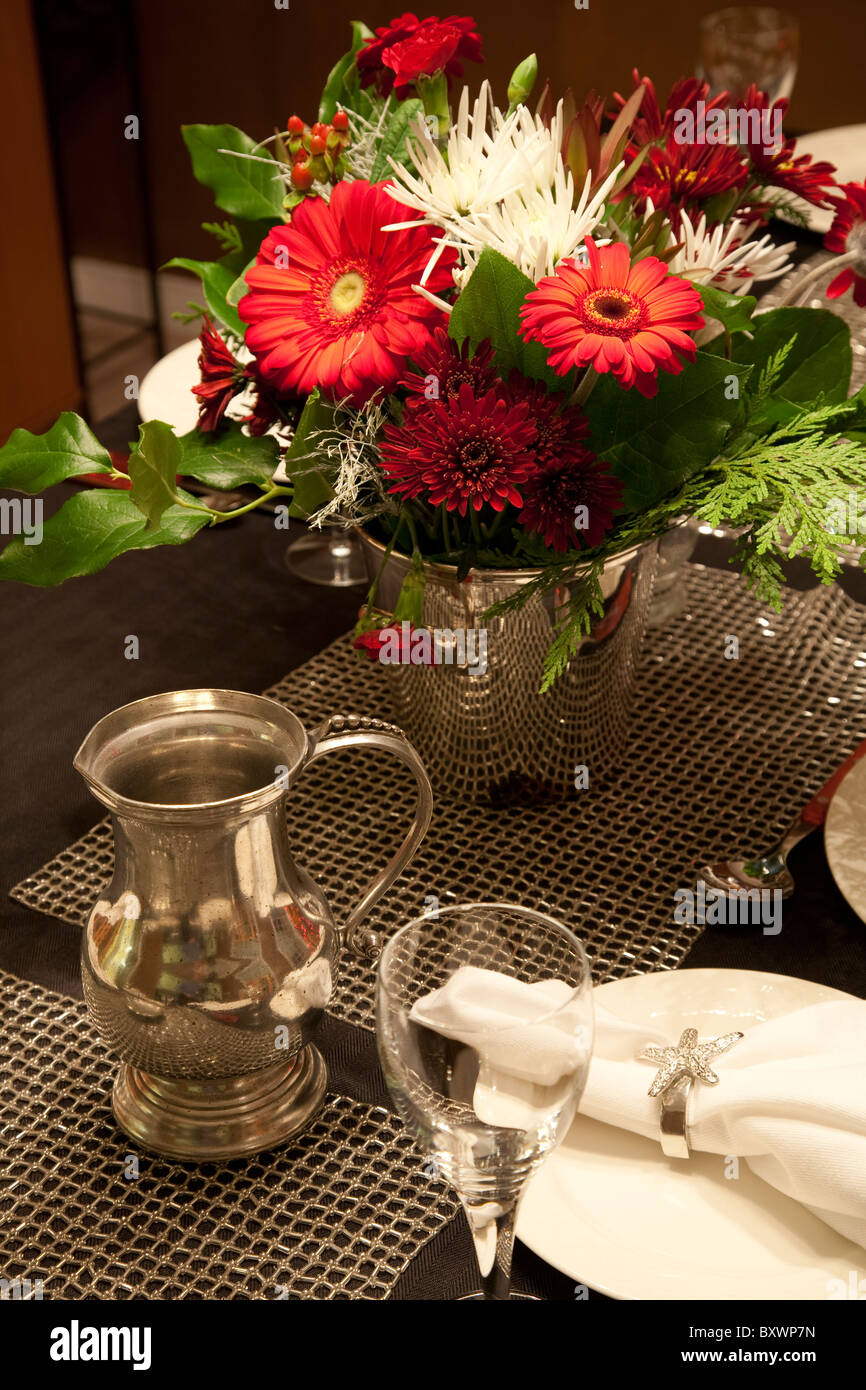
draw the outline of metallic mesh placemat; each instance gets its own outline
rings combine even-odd
[[[0,1278],[30,1281],[30,1296],[48,1299],[385,1298],[412,1257],[459,1209],[447,1187],[430,1179],[421,1156],[398,1119],[387,1110],[331,1094],[313,1125],[288,1148],[254,1158],[187,1166],[141,1152],[115,1127],[108,1104],[115,1065],[99,1043],[83,1004],[0,972],[0,1067],[6,1079],[0,1103],[0,1145],[5,1153],[0,1188]]]
[[[576,791],[570,800],[502,810],[437,800],[431,830],[409,870],[373,912],[370,924],[386,932],[429,907],[431,900],[511,900],[548,911],[574,928],[588,946],[597,981],[679,964],[701,927],[673,921],[675,888],[695,886],[699,866],[712,857],[767,849],[842,759],[866,734],[866,611],[837,586],[787,593],[781,615],[756,603],[737,576],[691,564],[684,571],[689,609],[666,628],[649,631],[640,670],[633,735],[612,788]],[[404,832],[414,804],[414,782],[395,759],[345,750],[311,767],[290,799],[289,829],[294,857],[324,884],[337,921],[345,916],[374,865],[382,862]],[[355,653],[342,638],[267,692],[290,705],[309,727],[331,713],[364,713],[389,718],[387,671]],[[113,849],[106,820],[13,890],[19,901],[79,926],[110,876]],[[373,970],[344,954],[331,1011],[355,1023],[371,1027]],[[726,659],[732,636],[739,641],[739,657]]]

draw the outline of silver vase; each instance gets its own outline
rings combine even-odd
[[[430,784],[417,755],[400,730],[375,718],[334,716],[309,735],[295,714],[271,699],[240,692],[204,689],[156,695],[115,710],[93,727],[76,755],[75,766],[115,821],[115,876],[90,914],[82,945],[83,988],[91,1017],[105,1044],[122,1060],[113,1091],[113,1111],[121,1128],[145,1147],[181,1159],[215,1160],[283,1144],[309,1122],[323,1101],[327,1071],[311,1038],[330,997],[341,944],[360,954],[375,955],[378,943],[362,924],[368,910],[408,864],[427,829],[432,807]],[[414,819],[398,852],[371,882],[341,928],[335,925],[323,890],[294,859],[304,846],[288,846],[285,798],[304,794],[297,785],[306,766],[331,751],[358,745],[396,756],[414,772],[418,790]]]
[[[548,692],[540,695],[544,659],[554,634],[557,610],[569,597],[565,586],[542,598],[534,595],[519,611],[484,620],[489,606],[512,595],[538,575],[538,570],[474,570],[460,583],[454,566],[425,564],[423,623],[426,631],[442,633],[435,664],[385,661],[395,715],[423,758],[437,794],[480,802],[507,803],[562,798],[578,787],[605,785],[627,740],[638,663],[649,612],[657,557],[656,540],[613,556],[600,576],[606,611],[569,661],[566,671]],[[392,614],[411,562],[405,555],[392,552],[382,566],[384,547],[369,535],[361,534],[371,582],[379,574],[375,606]],[[460,657],[479,656],[480,634],[458,650],[459,635],[485,632],[486,660],[460,664]]]

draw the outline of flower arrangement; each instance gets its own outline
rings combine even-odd
[[[846,399],[852,352],[846,324],[828,311],[785,307],[757,315],[752,285],[786,273],[791,245],[778,247],[763,228],[779,211],[796,218],[796,199],[836,211],[827,247],[840,253],[830,295],[853,291],[866,304],[866,185],[835,186],[832,166],[799,155],[781,128],[786,106],[753,89],[738,106],[694,78],[678,81],[663,106],[651,81],[634,73],[629,95],[554,98],[547,86],[531,108],[538,67],[531,55],[512,74],[503,108],[486,80],[472,102],[463,67],[483,61],[482,40],[471,17],[419,18],[409,12],[374,32],[355,22],[352,46],[327,77],[315,123],[292,114],[285,128],[258,142],[230,125],[185,127],[193,169],[228,219],[209,226],[222,247],[218,260],[169,262],[198,272],[203,291],[198,428],[181,440],[161,421],[142,425],[125,477],[77,416],[66,415],[43,437],[16,430],[0,453],[0,484],[34,493],[62,478],[97,473],[124,486],[80,490],[46,524],[39,548],[14,539],[0,557],[0,576],[42,585],[93,571],[126,549],[178,543],[237,514],[208,507],[177,482],[187,476],[213,487],[254,487],[244,511],[277,498],[312,524],[364,525],[384,544],[414,557],[398,617],[420,622],[425,560],[452,564],[462,579],[474,568],[532,569],[536,574],[511,604],[572,579],[543,681],[550,685],[603,610],[599,576],[612,555],[663,534],[683,515],[739,529],[737,558],[760,597],[779,603],[783,556],[803,552],[826,583],[839,572],[838,500],[864,482],[866,392]],[[364,647],[382,624],[373,587],[360,626]],[[281,457],[288,481],[273,480]]]

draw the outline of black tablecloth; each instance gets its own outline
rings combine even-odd
[[[98,817],[94,803],[70,762],[80,740],[97,718],[120,704],[162,690],[208,685],[260,692],[353,625],[364,590],[333,590],[294,580],[284,565],[287,536],[266,516],[254,514],[200,535],[188,546],[127,555],[103,572],[49,591],[9,585],[0,588],[0,616],[4,661],[0,702],[4,779],[4,833],[0,840],[0,969],[79,998],[78,931],[8,900],[8,889],[87,830]],[[866,928],[844,902],[829,873],[820,836],[815,834],[791,856],[798,891],[785,913],[785,930],[776,938],[728,928],[704,933],[684,965],[750,968],[797,975],[866,996]],[[450,1298],[474,1286],[470,1241],[461,1218],[444,1229],[405,1272],[394,1294],[404,1298]],[[328,1018],[320,1044],[329,1064],[332,1090],[367,1101],[388,1104],[371,1032]],[[515,1286],[549,1298],[574,1300],[574,1285],[518,1245],[515,1260]],[[139,637],[139,659],[125,659],[126,637]],[[54,490],[53,506],[70,495],[66,486]]]

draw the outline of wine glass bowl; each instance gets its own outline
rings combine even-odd
[[[475,1240],[485,1298],[509,1297],[510,1253],[517,1205],[531,1176],[568,1131],[585,1084],[592,1044],[591,972],[579,940],[559,922],[533,910],[503,903],[446,907],[409,923],[392,937],[380,959],[377,994],[377,1032],[382,1066],[399,1114],[427,1158],[430,1173],[447,1181],[459,1194]]]
[[[763,6],[736,6],[713,12],[702,19],[700,25],[700,55],[698,75],[709,82],[712,97],[726,90],[736,99],[741,99],[751,83],[768,94],[771,102],[790,97],[796,77],[799,58],[799,26],[796,18],[775,8]]]

